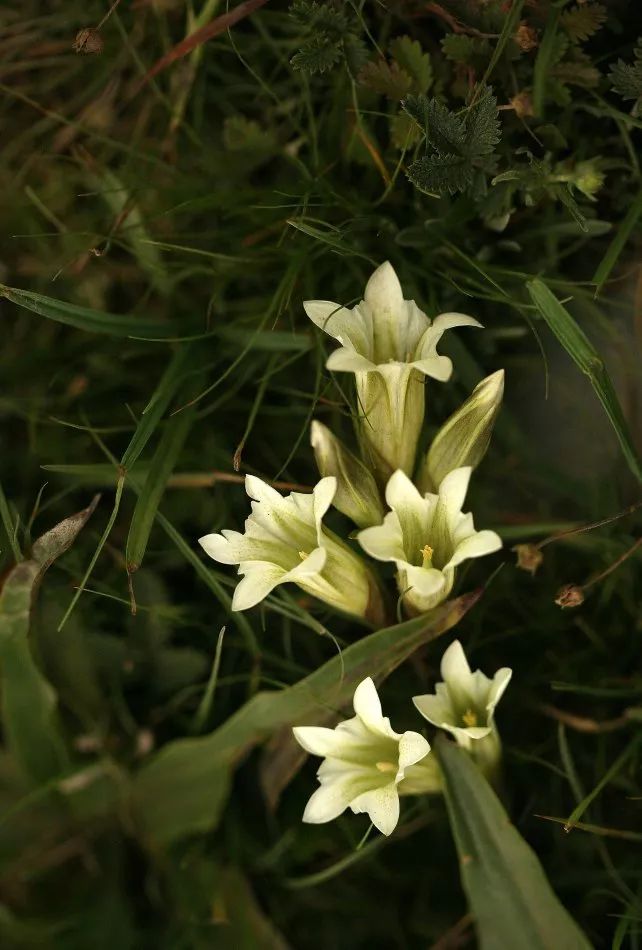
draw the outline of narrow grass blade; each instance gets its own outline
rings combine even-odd
[[[29,291],[0,285],[0,297],[4,297],[13,303],[46,318],[90,332],[101,333],[118,337],[142,336],[169,337],[176,334],[176,328],[168,323],[131,315],[121,315],[98,311],[90,308],[62,301]]]
[[[47,568],[69,548],[91,515],[97,502],[95,498],[89,507],[60,523],[35,542],[31,558],[18,564],[5,579],[0,596],[0,682],[2,686],[2,720],[5,739],[10,750],[26,774],[35,781],[42,782],[58,774],[66,767],[67,761],[63,738],[56,722],[56,694],[33,660],[28,639],[32,603],[39,584]]]
[[[159,844],[167,845],[183,836],[212,829],[217,825],[227,798],[233,766],[246,755],[249,749],[278,730],[295,724],[308,725],[326,722],[351,700],[356,685],[367,675],[383,679],[418,648],[452,628],[479,598],[477,591],[440,606],[428,615],[373,633],[356,642],[299,682],[280,691],[261,692],[255,695],[218,729],[205,737],[178,740],[167,745],[156,758],[142,769],[135,780],[133,806],[146,834]]]
[[[436,745],[444,781],[444,789],[453,834],[459,856],[462,880],[476,924],[481,950],[503,950],[520,947],[530,950],[590,950],[591,945],[555,895],[534,852],[510,822],[500,801],[468,755],[451,742],[440,736]]]
[[[143,560],[152,526],[168,479],[177,461],[193,420],[193,410],[189,409],[174,416],[167,422],[165,430],[152,460],[148,474],[143,485],[136,503],[127,539],[126,552],[127,569],[130,574],[138,570]]]
[[[533,87],[532,102],[534,115],[541,119],[544,115],[544,106],[546,99],[546,88],[550,75],[550,70],[555,52],[558,24],[562,8],[553,5],[547,16],[546,27],[538,51],[533,72]]]
[[[220,666],[225,628],[226,627],[222,627],[218,635],[214,660],[210,676],[204,694],[194,717],[193,731],[197,733],[201,732],[209,716],[214,699]]]
[[[642,188],[632,202],[626,215],[620,224],[604,256],[597,267],[592,280],[596,287],[596,294],[599,293],[612,271],[642,212]]]
[[[117,481],[114,505],[109,519],[79,586],[74,595],[58,626],[58,631],[62,630],[83,591],[111,531],[118,515],[125,479],[123,474]]]
[[[535,279],[526,283],[532,301],[540,314],[559,341],[582,372],[589,377],[592,386],[612,425],[630,469],[637,479],[642,483],[642,466],[629,431],[628,426],[609,375],[600,356],[573,318],[541,279]]]
[[[178,350],[170,362],[147,406],[140,419],[135,432],[121,459],[121,465],[128,470],[133,466],[149,441],[175,393],[181,379],[181,375],[190,352],[190,347],[185,346]]]
[[[16,563],[19,563],[22,559],[22,555],[16,535],[16,525],[14,525],[8,503],[1,482],[0,484],[0,518],[4,529]]]

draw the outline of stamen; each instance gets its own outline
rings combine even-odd
[[[472,727],[477,726],[478,722],[477,715],[472,709],[468,709],[462,716],[462,720],[467,727]]]
[[[302,561],[306,559],[308,557],[308,553],[302,550],[297,553]]]
[[[382,761],[376,763],[376,767],[380,772],[385,773],[397,772],[397,766],[390,762]]]
[[[434,552],[434,549],[427,544],[426,544],[420,552],[425,560],[427,561],[431,560]]]

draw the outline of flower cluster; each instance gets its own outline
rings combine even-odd
[[[351,309],[323,299],[303,303],[308,317],[341,345],[327,359],[328,370],[353,374],[358,408],[357,421],[358,451],[352,452],[319,420],[312,423],[311,441],[321,478],[310,495],[294,492],[285,497],[256,476],[246,476],[246,490],[252,502],[244,533],[226,530],[200,538],[202,547],[215,561],[237,565],[242,578],[233,596],[233,610],[245,610],[259,603],[280,584],[291,583],[332,607],[377,628],[391,615],[375,569],[350,542],[337,537],[322,521],[332,505],[356,524],[358,545],[372,560],[395,563],[398,593],[409,616],[429,611],[449,596],[455,582],[456,569],[463,561],[497,551],[503,543],[494,531],[476,531],[472,514],[462,512],[471,473],[486,452],[503,393],[503,370],[480,382],[467,401],[440,428],[422,460],[416,456],[424,421],[427,379],[447,382],[453,370],[450,358],[437,352],[440,339],[449,328],[481,326],[475,318],[459,313],[442,313],[431,321],[413,300],[405,300],[395,270],[387,262],[378,267],[367,282],[363,300]]]
[[[398,822],[400,810],[399,796],[437,793],[441,788],[439,769],[427,740],[417,732],[409,731],[399,734],[392,729],[389,719],[383,716],[381,704],[372,679],[368,677],[357,686],[353,702],[355,716],[338,724],[334,729],[313,726],[293,728],[295,739],[308,752],[324,759],[317,773],[320,785],[308,802],[303,817],[305,823],[323,823],[335,819],[349,807],[355,813],[367,813],[374,826],[385,835],[391,834]],[[487,773],[492,773],[499,761],[500,743],[494,720],[495,709],[511,677],[511,669],[501,668],[491,680],[480,671],[471,672],[460,642],[456,640],[445,652],[441,664],[442,682],[436,684],[435,694],[412,697],[415,707],[428,722],[451,733],[459,745],[472,754]]]
[[[424,615],[446,599],[454,588],[457,569],[464,561],[496,552],[503,543],[493,530],[476,530],[472,514],[463,511],[472,473],[486,452],[503,394],[504,375],[501,369],[480,382],[460,408],[440,427],[421,459],[418,455],[426,408],[427,379],[446,383],[454,370],[450,359],[436,350],[445,331],[458,327],[481,327],[475,318],[459,313],[442,313],[432,320],[411,300],[405,300],[395,270],[386,261],[368,279],[363,299],[351,309],[327,300],[305,301],[304,308],[311,321],[340,344],[327,358],[327,370],[353,375],[356,400],[357,446],[352,450],[318,419],[311,424],[311,443],[321,478],[309,494],[294,491],[285,497],[255,475],[245,477],[252,508],[243,532],[227,530],[200,538],[201,547],[216,561],[237,566],[242,578],[234,591],[232,610],[246,610],[260,603],[280,585],[290,583],[334,609],[377,628],[395,615],[376,568],[376,562],[391,562],[395,567],[398,597],[408,616]],[[396,733],[383,713],[373,680],[367,676],[354,693],[354,716],[332,729],[313,725],[294,727],[294,737],[305,750],[324,759],[318,771],[319,786],[306,805],[304,822],[328,822],[347,810],[367,813],[378,830],[388,836],[399,822],[400,796],[440,792],[440,770],[426,738],[417,732]],[[511,677],[511,669],[500,669],[491,680],[480,671],[471,672],[461,644],[456,640],[445,652],[435,693],[412,698],[416,709],[429,723],[450,733],[491,779],[497,771],[501,750],[494,718],[495,708]],[[345,539],[336,535],[324,521],[332,505],[357,527]]]

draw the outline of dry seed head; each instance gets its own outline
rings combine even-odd
[[[100,54],[104,47],[104,42],[99,32],[92,28],[86,28],[79,31],[76,36],[73,46],[74,51],[78,53],[93,54]]]
[[[585,597],[582,589],[579,585],[571,584],[567,584],[560,588],[554,602],[562,608],[576,607],[581,605],[584,601]]]
[[[515,545],[512,549],[517,555],[517,567],[534,575],[543,562],[543,555],[540,549],[535,545],[527,543]]]

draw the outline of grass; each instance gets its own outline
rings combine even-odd
[[[240,526],[248,512],[241,478],[247,471],[284,484],[312,486],[317,478],[309,445],[309,422],[316,417],[349,439],[354,409],[346,379],[325,371],[326,342],[305,317],[301,301],[319,296],[354,303],[375,264],[390,258],[405,288],[430,314],[458,309],[478,317],[487,329],[443,341],[457,368],[450,385],[429,384],[430,435],[484,375],[506,367],[506,402],[471,494],[477,523],[503,534],[505,550],[461,573],[456,594],[492,582],[456,628],[474,667],[515,670],[498,714],[505,750],[504,802],[517,828],[535,850],[553,887],[596,948],[639,947],[642,915],[639,841],[642,690],[639,550],[588,590],[583,606],[562,611],[553,601],[564,583],[584,584],[619,560],[640,534],[640,512],[549,544],[535,577],[517,569],[511,547],[620,512],[640,499],[640,453],[639,122],[609,87],[607,66],[621,56],[630,61],[638,15],[633,4],[620,3],[584,49],[602,73],[596,87],[567,86],[567,96],[545,84],[558,30],[541,2],[528,13],[543,45],[519,55],[499,22],[471,65],[451,63],[440,51],[450,23],[418,3],[354,4],[353,25],[371,56],[394,36],[409,34],[432,56],[437,93],[461,110],[469,82],[486,77],[498,99],[503,134],[493,174],[526,168],[525,147],[539,160],[572,163],[602,155],[606,178],[594,201],[569,190],[580,218],[550,182],[514,196],[514,210],[504,232],[488,227],[491,199],[465,194],[433,198],[416,190],[404,175],[416,147],[398,150],[389,143],[389,121],[399,105],[360,84],[342,63],[319,75],[293,69],[289,61],[307,38],[279,0],[257,10],[141,85],[144,74],[187,34],[189,6],[180,1],[116,5],[101,29],[102,53],[77,55],[70,48],[78,31],[99,24],[109,4],[29,1],[0,12],[3,210],[0,280],[6,286],[0,354],[0,569],[4,578],[45,531],[101,496],[97,509],[68,552],[49,569],[34,606],[29,641],[69,759],[36,779],[19,766],[3,706],[4,749],[0,755],[0,934],[3,946],[64,948],[359,947],[475,946],[443,801],[410,799],[392,838],[364,837],[368,819],[350,814],[327,826],[303,826],[299,818],[315,783],[312,761],[296,772],[278,733],[250,749],[240,742],[230,771],[200,761],[213,786],[190,789],[189,774],[153,785],[148,803],[180,828],[190,824],[195,794],[225,807],[218,827],[194,827],[163,846],[149,834],[140,800],[141,775],[172,740],[208,737],[263,689],[282,690],[336,660],[335,676],[364,631],[287,587],[247,614],[230,612],[234,572],[204,559],[195,540],[208,531]],[[417,728],[406,697],[431,688],[447,636],[421,647],[384,682],[381,692],[395,728]],[[607,371],[610,423],[590,383],[565,352],[568,327],[578,328],[594,378]],[[562,303],[563,328],[531,299],[526,282],[540,279]],[[539,119],[502,107],[534,78]],[[473,29],[473,3],[442,4]],[[226,10],[209,2],[203,23]]]

